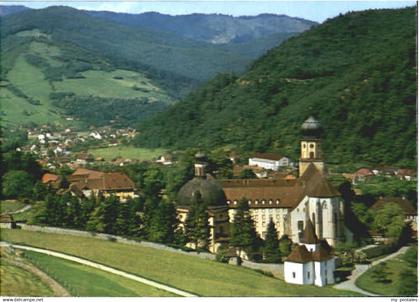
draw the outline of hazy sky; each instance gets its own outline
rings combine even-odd
[[[373,8],[395,8],[415,5],[417,1],[278,1],[259,1],[255,0],[235,1],[226,0],[206,1],[197,0],[193,1],[107,1],[91,0],[89,1],[51,1],[47,2],[33,1],[0,1],[2,5],[18,4],[27,6],[33,8],[42,8],[54,5],[62,5],[71,6],[79,9],[94,10],[105,10],[118,12],[135,13],[139,13],[151,11],[174,15],[196,13],[219,13],[233,15],[237,16],[242,15],[256,15],[262,13],[267,13],[284,14],[295,17],[299,17],[320,22],[324,20],[349,11],[363,10]]]

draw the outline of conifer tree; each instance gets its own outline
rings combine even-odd
[[[279,248],[279,243],[277,229],[276,231],[275,225],[272,219],[270,219],[267,229],[266,236],[264,244],[264,257],[265,261],[272,263],[279,263],[281,260],[281,256]]]
[[[243,250],[250,254],[255,252],[257,248],[258,237],[255,229],[254,222],[249,212],[248,202],[244,199],[240,201],[234,217],[234,221],[231,230],[231,234],[230,245],[238,249],[239,253]]]
[[[195,191],[187,217],[185,223],[185,234],[188,242],[192,242],[197,250],[200,247],[208,248],[210,234],[210,230],[208,222],[208,218],[207,207],[203,201],[200,193]]]
[[[283,235],[280,239],[279,244],[279,248],[280,254],[282,257],[286,257],[290,254],[291,250],[292,242],[288,237],[287,235]]]
[[[115,228],[115,233],[119,235],[127,236],[129,232],[130,214],[130,207],[129,202],[125,202],[127,203],[123,203],[119,204],[118,215],[116,219],[115,224],[114,230]]]

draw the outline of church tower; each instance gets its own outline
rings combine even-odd
[[[301,155],[299,163],[299,176],[302,176],[310,164],[313,163],[319,171],[323,174],[325,174],[325,167],[322,154],[320,137],[321,131],[321,125],[316,119],[311,116],[302,124],[301,128],[302,138],[300,142],[301,151]]]

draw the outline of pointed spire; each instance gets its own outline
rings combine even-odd
[[[319,241],[317,235],[316,235],[314,226],[311,220],[309,218],[306,222],[305,228],[303,233],[303,237],[301,241],[302,243],[309,244],[315,244],[319,243]]]

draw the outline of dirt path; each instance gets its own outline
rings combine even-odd
[[[20,245],[11,244],[4,242],[0,242],[0,245],[6,246],[10,246],[17,249],[28,250],[52,256],[60,258],[82,264],[92,267],[124,277],[159,289],[176,294],[183,297],[195,297],[195,295],[188,292],[177,289],[157,282],[122,271],[100,264],[91,261],[61,253],[49,250]]]
[[[10,255],[6,257],[2,253],[2,261],[6,262],[10,264],[18,267],[30,272],[31,273],[36,276],[46,285],[52,290],[55,297],[69,297],[71,296],[68,291],[57,282],[48,275],[39,269],[35,266],[24,259],[18,256]]]
[[[344,290],[348,290],[358,292],[368,296],[379,296],[379,295],[369,292],[358,287],[355,285],[356,280],[370,268],[380,263],[391,259],[397,257],[397,256],[406,252],[408,248],[407,246],[401,248],[397,251],[385,257],[378,260],[374,261],[369,265],[365,264],[356,264],[354,269],[349,279],[334,286],[334,288]]]

